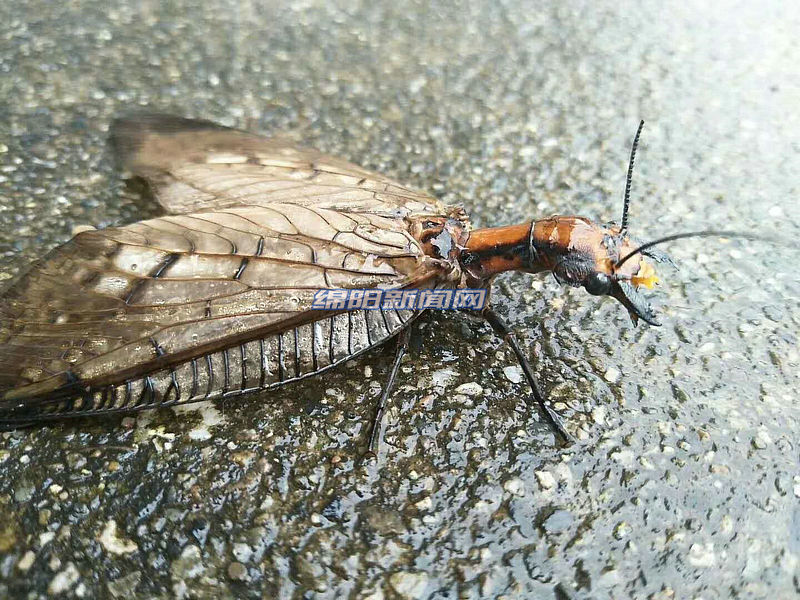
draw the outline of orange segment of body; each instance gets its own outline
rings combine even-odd
[[[652,289],[655,284],[658,283],[659,279],[655,274],[655,270],[651,264],[643,260],[640,263],[640,268],[638,273],[630,279],[635,287],[643,286]]]

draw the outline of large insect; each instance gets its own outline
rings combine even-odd
[[[621,302],[634,319],[657,325],[652,309],[636,288],[656,282],[653,266],[642,257],[664,260],[651,246],[676,235],[641,246],[628,235],[627,218],[633,163],[641,125],[633,142],[621,224],[601,225],[577,216],[556,216],[518,225],[472,230],[465,211],[342,160],[209,122],[162,115],[143,115],[114,121],[110,140],[123,167],[146,182],[167,215],[131,224],[82,232],[48,254],[0,295],[0,424],[11,427],[67,417],[80,417],[162,407],[267,390],[317,374],[397,336],[398,351],[378,406],[368,442],[372,452],[378,448],[384,408],[406,348],[409,328],[421,310],[309,310],[315,292],[321,289],[379,287],[383,289],[488,288],[496,274],[513,269],[530,273],[549,271],[563,284],[584,287],[591,295],[609,295]],[[545,403],[525,353],[502,318],[488,306],[478,313],[507,341],[516,356],[543,416],[563,440],[570,438],[557,415]]]

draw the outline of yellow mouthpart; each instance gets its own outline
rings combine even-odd
[[[659,282],[659,278],[655,275],[655,270],[651,264],[641,259],[639,272],[634,276],[631,279],[632,284],[637,287],[642,286],[652,289],[655,284]]]

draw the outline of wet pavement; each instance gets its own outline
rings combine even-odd
[[[800,12],[780,1],[666,7],[661,3],[578,2],[548,6],[514,1],[433,8],[410,2],[300,2],[290,7],[240,1],[109,7],[106,2],[7,2],[0,5],[0,276],[6,280],[68,236],[73,226],[129,222],[158,214],[121,184],[104,144],[112,116],[143,106],[289,136],[465,206],[479,225],[503,224],[554,213],[579,213],[602,221],[619,218],[628,149],[639,118],[647,119],[633,184],[632,233],[643,238],[708,227],[757,231],[782,243],[714,240],[679,241],[669,249],[679,269],[660,267],[661,285],[652,295],[665,326],[632,328],[620,305],[561,288],[552,279],[512,275],[499,280],[493,299],[534,357],[538,376],[578,442],[560,449],[536,412],[527,409],[512,355],[484,324],[447,313],[426,317],[417,352],[405,361],[387,420],[386,442],[378,462],[361,462],[366,430],[393,356],[383,348],[320,378],[274,393],[219,404],[0,434],[0,597],[289,598],[790,598],[800,594],[800,477],[798,439],[798,255],[791,243],[799,233],[800,112]]]

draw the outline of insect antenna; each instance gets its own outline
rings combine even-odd
[[[617,269],[629,259],[638,254],[660,244],[681,239],[696,237],[718,237],[741,238],[764,241],[772,241],[764,237],[754,234],[742,232],[718,230],[700,230],[702,231],[686,232],[673,234],[656,239],[641,245],[623,257],[615,263],[614,268]]]
[[[641,119],[635,136],[633,141],[629,163],[626,180],[623,210],[620,234],[623,235],[627,232],[630,197],[635,156],[637,149],[641,132],[645,121]]]

